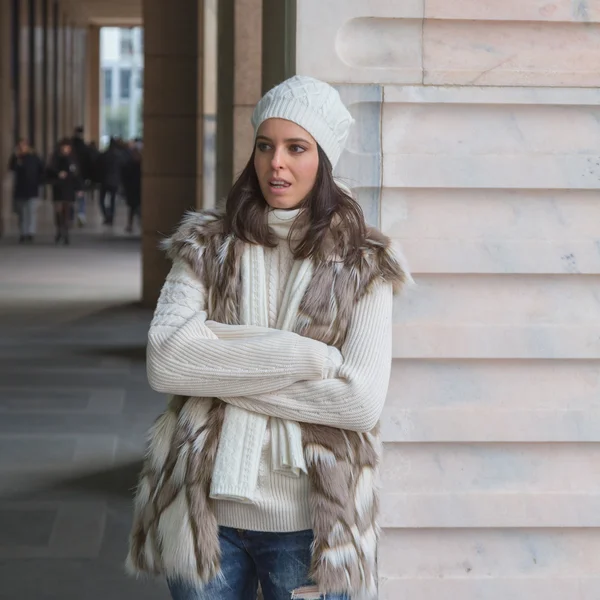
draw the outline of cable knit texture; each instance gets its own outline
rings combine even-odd
[[[308,485],[300,428],[296,422],[271,418],[231,405],[226,408],[225,418],[214,469],[210,495],[214,500],[218,524],[236,528],[248,528],[248,521],[253,523],[253,529],[264,531],[292,531],[310,528],[310,514],[308,502]],[[261,270],[261,276],[244,278],[242,302],[247,305],[248,318],[255,320],[252,324],[287,329],[285,322],[294,318],[298,303],[286,289],[300,285],[302,294],[309,280],[300,283],[301,261],[295,263],[288,241],[290,230],[300,211],[272,210],[268,218],[281,242],[276,248],[270,249],[254,246],[248,246],[246,259],[250,270],[254,267]],[[286,477],[303,478],[297,485],[289,485],[281,480]],[[253,508],[246,511],[241,510],[240,503],[251,504]]]
[[[257,104],[252,116],[252,124],[256,135],[261,124],[267,119],[276,118],[288,120],[295,123],[310,133],[327,155],[333,167],[335,167],[342,153],[354,120],[342,101],[337,90],[325,82],[306,76],[297,75],[288,79],[270,90]]]
[[[313,538],[311,576],[322,593],[346,593],[355,600],[373,600],[377,597],[376,566],[378,500],[377,491],[380,444],[377,422],[385,399],[391,363],[392,290],[400,288],[406,277],[390,248],[390,241],[372,229],[353,262],[343,263],[333,259],[315,264],[313,276],[298,309],[294,332],[240,326],[240,260],[246,244],[223,231],[219,214],[190,214],[168,244],[169,255],[174,261],[149,332],[148,373],[153,388],[175,396],[150,433],[148,451],[136,496],[128,566],[131,573],[161,573],[201,585],[220,574],[218,525],[214,504],[209,498],[212,472],[227,403],[271,417],[300,421],[309,483],[308,500]],[[332,370],[331,357],[339,356],[340,364]],[[252,528],[250,516],[244,528]]]

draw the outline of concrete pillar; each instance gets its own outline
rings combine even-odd
[[[49,8],[48,60],[49,84],[48,119],[48,152],[51,153],[58,138],[58,117],[59,111],[58,107],[59,87],[58,68],[59,50],[59,36],[58,32],[59,22],[59,12],[56,4],[52,2]]]
[[[235,0],[234,33],[234,69],[233,142],[233,178],[237,176],[245,166],[252,151],[253,143],[253,132],[250,119],[254,106],[261,97],[262,55],[262,6],[263,0]]]
[[[204,0],[204,84],[203,97],[204,129],[203,168],[204,178],[203,201],[204,207],[211,208],[216,205],[216,172],[217,168],[216,151],[217,90],[218,72],[218,27],[217,0]]]
[[[87,90],[85,73],[87,62],[87,28],[77,25],[75,28],[75,38],[74,47],[75,63],[74,67],[75,71],[74,83],[74,126],[85,126],[85,104],[88,90]],[[85,136],[89,136],[88,131]]]
[[[35,27],[35,87],[36,91],[35,98],[35,143],[36,149],[40,155],[43,155],[44,149],[44,97],[43,74],[44,56],[43,49],[44,33],[43,10],[43,0],[36,0]]]
[[[0,0],[0,237],[5,233],[6,221],[9,217],[11,209],[10,177],[6,169],[13,143],[13,136],[11,84],[10,55],[11,30],[10,26],[11,20],[10,0]]]
[[[36,23],[38,12],[38,5],[36,0],[27,0],[27,70],[26,74],[28,95],[28,100],[26,110],[27,129],[25,135],[33,147],[36,147],[39,141],[37,128],[38,124],[36,106],[39,99],[39,95],[37,71],[36,34]]]
[[[68,136],[72,133],[73,119],[73,27],[66,12],[64,20],[64,74],[63,123],[62,136]]]
[[[20,0],[19,5],[19,28],[18,32],[19,44],[19,101],[19,125],[19,138],[28,138],[29,132],[28,122],[29,90],[28,72],[29,56],[29,0]]]
[[[59,4],[58,17],[57,42],[56,51],[56,66],[57,88],[56,102],[57,120],[57,139],[63,138],[64,132],[64,108],[65,86],[65,31],[63,11]]]
[[[262,10],[263,0],[222,0],[218,6],[219,32],[218,73],[217,180],[217,200],[223,200],[231,187],[232,182],[244,166],[252,149],[252,130],[249,120],[253,107],[261,96],[262,58]]]
[[[223,200],[230,188],[233,175],[233,141],[234,131],[233,122],[235,58],[234,53],[234,38],[235,0],[218,0],[218,34],[217,121],[216,144],[217,163],[216,176],[216,196],[218,202]]]
[[[40,41],[41,63],[41,76],[40,80],[41,98],[40,118],[41,122],[41,137],[38,146],[39,152],[45,159],[48,155],[48,151],[51,138],[50,132],[51,128],[51,114],[50,109],[51,87],[51,51],[50,53],[52,31],[51,26],[51,2],[48,0],[42,0],[41,11]]]
[[[86,139],[94,140],[99,143],[100,131],[100,27],[93,25],[88,27],[86,47],[87,52],[86,57],[86,72],[85,123]]]
[[[284,80],[296,73],[296,0],[263,0],[262,63],[262,91],[265,92]],[[320,20],[326,19],[327,12],[320,16]]]
[[[172,3],[166,0],[143,0],[145,64],[144,145],[142,214],[143,218],[142,250],[143,254],[143,280],[142,303],[147,306],[154,306],[170,265],[158,246],[160,241],[173,230],[186,210],[202,206],[203,86],[203,27],[204,11],[203,0],[180,0],[177,10],[172,10]]]

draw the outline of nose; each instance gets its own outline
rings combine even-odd
[[[271,161],[271,165],[274,170],[279,170],[284,167],[284,158],[283,154],[284,148],[276,148],[273,152],[272,160]]]

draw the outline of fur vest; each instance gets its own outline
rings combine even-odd
[[[136,494],[128,564],[129,572],[161,574],[203,584],[220,574],[220,555],[217,523],[209,497],[211,477],[226,405],[218,399],[177,397],[171,399],[167,411],[158,418],[150,433],[147,454]],[[302,437],[311,490],[311,508],[314,537],[311,576],[323,593],[345,592],[355,600],[377,598],[378,472],[381,451],[378,428],[368,433],[353,432],[326,426],[302,423]],[[333,260],[315,264],[314,274],[299,308],[295,332],[341,349],[355,304],[376,283],[384,281],[392,283],[396,292],[406,278],[390,247],[390,241],[376,230],[370,230],[357,258],[350,264]],[[170,257],[184,259],[206,286],[208,319],[228,324],[237,324],[241,293],[240,260],[245,243],[231,235],[224,235],[221,217],[215,213],[191,213],[165,245]]]

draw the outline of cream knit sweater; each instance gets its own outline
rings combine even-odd
[[[380,284],[358,303],[341,354],[322,343],[293,333],[266,328],[225,325],[207,321],[204,286],[183,261],[175,261],[163,288],[149,332],[147,359],[148,376],[152,389],[169,394],[218,397],[231,404],[273,417],[320,424],[360,431],[369,431],[378,421],[386,397],[391,363],[391,334],[392,290],[390,285]],[[272,473],[270,436],[268,427],[261,456],[256,504],[243,504],[231,501],[216,501],[214,505],[219,525],[261,531],[284,532],[311,529],[308,477],[291,478]],[[275,325],[293,259],[287,240],[287,228],[274,228],[281,241],[275,249],[265,249],[270,327]]]

